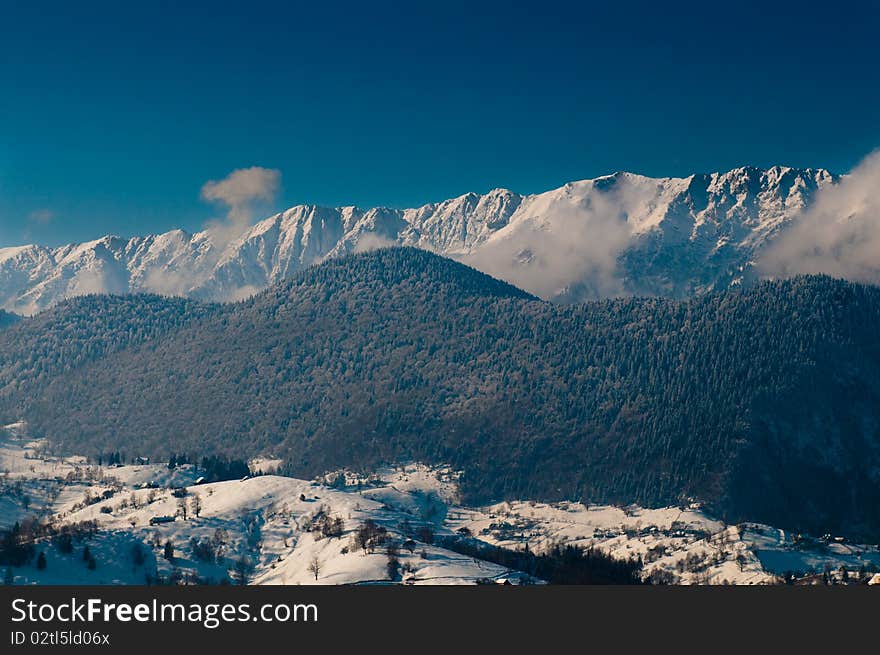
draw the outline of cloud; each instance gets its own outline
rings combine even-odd
[[[645,202],[639,189],[634,189],[623,183],[606,190],[592,189],[583,197],[552,192],[536,199],[517,211],[526,215],[515,220],[470,254],[461,257],[462,262],[546,299],[562,296],[580,300],[627,295],[618,266],[619,256],[631,242],[631,228],[626,219],[631,205]]]
[[[273,201],[280,187],[281,174],[278,170],[254,166],[249,168],[237,169],[221,180],[212,180],[205,183],[201,190],[201,198],[206,201],[226,205],[227,213],[224,219],[210,222],[207,226],[218,245],[223,245],[240,234],[253,223],[255,206],[260,202],[269,203]]]
[[[280,181],[280,174],[278,170],[255,166],[244,169],[237,169],[221,180],[217,181],[212,180],[205,183],[201,192],[202,198],[209,201],[219,201],[232,208],[244,206],[256,200],[271,201],[277,192]]]
[[[123,275],[116,269],[100,267],[96,269],[79,269],[68,283],[67,296],[71,297],[94,294],[124,294],[130,291],[127,277]]]
[[[42,208],[44,209],[33,210],[28,216],[29,221],[42,225],[47,225],[55,219],[55,214],[51,209]]]
[[[223,299],[228,302],[236,302],[248,299],[261,291],[261,287],[250,285],[244,285],[234,289],[228,293],[228,295]]]
[[[163,295],[176,296],[189,296],[207,281],[233,241],[240,236],[252,225],[257,209],[267,209],[261,206],[273,201],[280,187],[281,173],[277,170],[255,166],[235,170],[221,180],[209,180],[201,188],[201,198],[205,201],[219,204],[227,209],[224,216],[207,222],[204,227],[207,233],[207,248],[192,245],[187,236],[185,243],[177,239],[167,242],[163,254],[170,256],[170,261],[163,256],[157,260],[163,263],[145,272],[138,282],[138,288]],[[226,288],[226,295],[217,299],[234,300],[250,296],[257,290],[248,286]],[[196,251],[189,252],[187,256],[177,257],[174,252],[187,247],[195,247]]]
[[[839,183],[822,188],[809,206],[765,252],[757,264],[763,274],[773,277],[788,277],[799,274],[826,274],[859,282],[880,283],[880,149],[871,154],[848,175],[842,177]]]
[[[191,291],[199,276],[196,271],[188,270],[172,270],[157,268],[147,271],[141,284],[142,288],[152,293],[169,296],[184,297]]]
[[[397,245],[397,243],[394,239],[375,233],[364,233],[358,240],[354,248],[353,252],[358,253],[368,252]]]

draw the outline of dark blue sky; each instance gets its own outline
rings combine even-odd
[[[109,232],[125,235],[181,227],[194,230],[219,211],[198,199],[202,184],[239,168],[258,165],[282,171],[282,191],[271,209],[301,203],[409,206],[500,186],[529,193],[622,169],[653,175],[672,175],[778,163],[846,171],[880,143],[879,3],[695,3],[536,2],[532,3],[300,3],[20,2],[0,2],[0,245],[90,239]]]

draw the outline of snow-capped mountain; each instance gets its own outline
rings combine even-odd
[[[500,188],[481,195],[473,193],[412,209],[297,206],[258,222],[235,239],[220,238],[210,230],[191,235],[180,230],[129,239],[108,236],[95,241],[56,248],[35,245],[0,249],[0,308],[32,315],[66,297],[97,292],[118,293],[146,291],[216,300],[239,299],[322,259],[382,246],[409,245],[450,256],[543,297],[569,301],[636,293],[681,297],[749,280],[758,253],[803,211],[818,189],[837,182],[825,169],[761,168],[745,167],[723,173],[699,174],[684,178],[651,178],[624,172],[569,184],[542,194],[522,195]]]

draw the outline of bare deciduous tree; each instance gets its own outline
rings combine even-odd
[[[186,497],[178,498],[177,503],[178,510],[184,520],[187,520],[188,512],[188,503]]]
[[[199,494],[194,494],[191,499],[190,509],[196,518],[198,518],[202,510],[202,506],[201,501]]]
[[[315,580],[318,580],[322,565],[317,555],[315,555],[311,560],[307,568],[307,570],[315,576]]]

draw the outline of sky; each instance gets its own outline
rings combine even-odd
[[[241,182],[250,193],[244,221],[299,203],[407,207],[501,186],[529,194],[623,169],[654,176],[681,176],[745,165],[819,167],[845,173],[880,144],[880,77],[876,41],[880,28],[880,3],[770,3],[456,2],[211,2],[0,2],[0,247],[35,242],[52,245],[92,239],[108,233],[124,236],[182,228],[192,231],[241,208]]]

